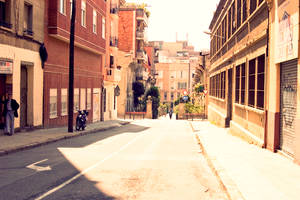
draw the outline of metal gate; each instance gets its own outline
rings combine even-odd
[[[280,146],[281,150],[287,153],[287,154],[294,155],[294,151],[295,129],[295,121],[297,106],[297,59],[291,61],[285,62],[281,64],[281,68],[280,99]]]

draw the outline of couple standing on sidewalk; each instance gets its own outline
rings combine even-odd
[[[9,135],[10,136],[14,134],[14,118],[19,116],[17,110],[19,109],[19,105],[15,99],[12,99],[12,93],[8,92],[10,93],[7,93],[6,98],[3,102],[1,99],[1,104],[2,102],[3,106],[1,110],[3,110],[3,113],[2,113],[5,118],[5,125],[4,130],[5,134]]]

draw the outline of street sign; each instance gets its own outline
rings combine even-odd
[[[207,90],[203,90],[204,95],[207,95],[208,91]]]
[[[183,96],[183,100],[186,101],[188,100],[188,96]]]

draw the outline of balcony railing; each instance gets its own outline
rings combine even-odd
[[[4,21],[0,20],[0,26],[10,29],[12,28],[12,24],[8,23]]]
[[[146,55],[144,51],[139,50],[138,52],[137,50],[137,56],[136,56],[138,60],[145,60],[146,59]]]
[[[138,9],[137,8],[136,13],[137,20],[143,20],[146,26],[148,25],[148,18],[144,10],[145,9]]]
[[[118,69],[114,68],[110,68],[106,70],[107,74],[106,79],[107,81],[118,82],[121,80],[121,71]]]
[[[118,38],[116,37],[111,37],[110,40],[110,46],[115,47],[119,46],[118,45]]]
[[[118,14],[119,10],[118,5],[116,4],[111,4],[110,11],[111,14]]]
[[[136,38],[139,40],[144,40],[144,32],[142,31],[137,30],[136,33]]]

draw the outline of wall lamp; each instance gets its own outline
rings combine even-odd
[[[219,37],[223,39],[225,38],[222,36],[217,35],[212,33],[208,31],[203,31],[204,33],[209,35]]]

